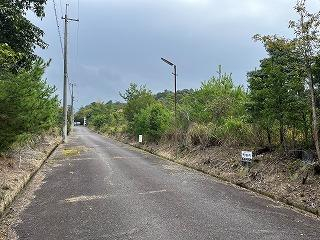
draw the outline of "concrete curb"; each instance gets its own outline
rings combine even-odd
[[[49,152],[41,161],[40,165],[30,173],[25,174],[20,178],[18,186],[12,191],[7,195],[6,194],[5,198],[0,201],[0,219],[4,217],[11,209],[11,206],[13,203],[17,198],[25,189],[31,181],[33,178],[48,160],[61,143],[61,141],[59,141],[53,145]]]
[[[289,199],[280,198],[269,192],[263,191],[247,186],[245,185],[247,184],[240,183],[231,179],[225,178],[210,172],[204,168],[183,162],[177,161],[174,159],[168,158],[140,146],[124,142],[121,142],[137,149],[138,149],[142,150],[156,156],[184,166],[209,175],[219,180],[224,182],[241,188],[242,189],[248,190],[262,196],[281,203],[300,212],[310,214],[315,217],[318,218],[320,217],[320,213],[318,209],[312,209],[302,204],[298,204],[289,200]]]

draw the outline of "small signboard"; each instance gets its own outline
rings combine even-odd
[[[253,158],[253,154],[252,151],[242,151],[241,154],[241,159],[242,157],[241,161],[243,162],[246,162],[251,163]]]
[[[139,135],[139,143],[142,143],[143,141],[143,136],[141,135]]]

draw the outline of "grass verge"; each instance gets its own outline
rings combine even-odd
[[[33,177],[38,171],[45,162],[51,155],[60,143],[61,141],[60,137],[54,136],[40,136],[40,137],[33,142],[33,143],[14,150],[4,156],[0,160],[0,218],[6,214],[14,200],[30,181]]]

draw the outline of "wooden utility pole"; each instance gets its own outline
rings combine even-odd
[[[66,10],[65,17],[63,17],[61,18],[65,20],[64,39],[64,75],[63,102],[63,117],[64,115],[63,126],[62,140],[65,144],[67,141],[67,126],[68,122],[67,115],[68,115],[67,110],[68,112],[67,105],[67,96],[68,80],[67,57],[68,43],[67,39],[68,35],[68,21],[79,21],[78,19],[74,19],[68,18],[68,8],[69,4],[66,4]]]

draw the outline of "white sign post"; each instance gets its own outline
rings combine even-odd
[[[247,163],[249,166],[249,163],[251,163],[253,158],[253,154],[252,151],[242,151],[241,154],[241,158],[242,156],[241,160],[243,163]]]
[[[143,136],[141,135],[139,135],[139,143],[142,143],[143,141]]]

